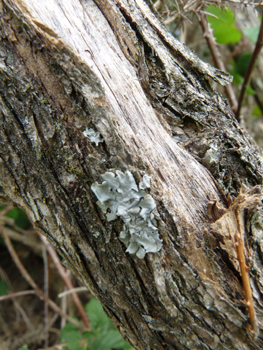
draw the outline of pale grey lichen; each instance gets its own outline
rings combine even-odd
[[[139,188],[142,190],[147,189],[145,188],[150,188],[150,182],[151,178],[146,174],[145,174],[139,184]]]
[[[211,146],[206,152],[204,156],[204,160],[206,164],[218,164],[220,159],[220,153],[217,146]]]
[[[92,128],[88,129],[86,128],[83,132],[83,134],[84,136],[89,138],[90,142],[94,142],[96,145],[97,147],[99,142],[103,142],[103,137],[99,134],[101,133],[97,132],[93,129]]]
[[[147,252],[158,252],[162,246],[162,240],[160,240],[158,231],[154,218],[153,211],[156,206],[153,198],[142,190],[150,187],[150,176],[144,175],[138,187],[133,176],[130,171],[122,172],[117,170],[116,175],[110,171],[102,175],[103,180],[102,184],[95,183],[90,187],[98,199],[97,203],[102,210],[106,215],[108,222],[120,217],[124,222],[124,226],[119,238],[128,246],[126,251],[132,254],[136,253],[137,257],[142,259]]]

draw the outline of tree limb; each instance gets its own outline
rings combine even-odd
[[[3,56],[0,68],[0,164],[1,198],[25,208],[35,226],[48,240],[62,257],[63,261],[100,301],[107,313],[124,337],[137,349],[238,349],[262,349],[261,336],[255,341],[249,331],[248,319],[243,301],[244,293],[240,276],[229,262],[228,253],[219,244],[217,235],[211,228],[211,219],[208,214],[208,201],[217,201],[226,210],[228,205],[227,194],[235,198],[243,181],[250,187],[262,183],[262,157],[249,137],[236,122],[226,102],[210,88],[208,78],[227,85],[230,76],[201,61],[188,49],[172,37],[143,1],[97,0],[60,2],[52,0],[46,8],[42,2],[5,0],[2,7],[0,52]],[[143,246],[146,234],[144,230],[146,223],[156,233],[157,228],[162,247],[156,253],[148,252],[142,260],[137,257],[121,238],[126,234]],[[258,289],[261,294],[260,240],[250,246],[255,255]],[[127,198],[140,197],[132,207],[127,207]],[[150,189],[143,181],[145,175],[151,178]],[[256,313],[261,313],[260,299],[257,299]],[[99,196],[95,197],[94,186],[101,191]],[[111,200],[111,212],[107,206]],[[247,222],[255,214],[251,212]]]

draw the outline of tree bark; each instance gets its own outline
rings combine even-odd
[[[64,262],[101,302],[105,310],[123,336],[136,349],[262,349],[262,333],[251,332],[239,267],[235,263],[233,235],[238,215],[242,216],[242,233],[250,266],[251,283],[258,325],[261,321],[263,284],[261,228],[261,187],[263,172],[261,153],[235,120],[226,101],[209,86],[209,79],[225,85],[231,80],[229,76],[201,61],[186,47],[174,39],[160,22],[147,2],[140,0],[51,0],[47,3],[31,0],[5,0],[1,2],[0,81],[0,198],[24,208],[36,227],[58,251]],[[242,183],[252,190],[246,189],[238,196]]]

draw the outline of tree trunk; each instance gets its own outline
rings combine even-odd
[[[123,336],[136,349],[262,349],[262,335],[258,329],[263,313],[263,276],[261,228],[261,187],[263,172],[261,155],[249,137],[236,122],[226,101],[209,86],[209,78],[224,85],[230,81],[230,77],[198,59],[194,54],[170,35],[154,14],[150,4],[141,0],[49,0],[48,4],[34,0],[5,0],[1,2],[0,81],[1,126],[0,131],[0,198],[21,207],[27,212],[34,225],[60,253],[64,262],[93,293]],[[250,278],[257,317],[251,329],[239,267],[235,262],[234,230],[241,232],[244,241],[246,258],[250,265]],[[238,194],[242,183],[251,189]]]

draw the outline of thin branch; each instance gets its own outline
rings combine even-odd
[[[66,274],[65,270],[61,264],[58,257],[56,253],[49,243],[46,241],[42,235],[39,235],[41,238],[44,244],[49,251],[49,253],[56,266],[56,267],[68,289],[73,290],[74,287],[68,278]],[[36,244],[38,249],[41,249],[39,243],[33,243],[32,240],[13,231],[11,229],[5,228],[6,233],[12,238],[32,247],[34,250]],[[86,328],[90,330],[90,324],[87,315],[79,298],[76,293],[72,293],[72,297],[73,301],[77,307],[84,324]],[[48,278],[48,273],[45,271],[45,285],[47,288],[48,281],[46,281],[46,278]],[[45,305],[45,317],[47,317],[47,306],[48,304],[46,300]],[[12,207],[8,207],[8,211],[7,209],[6,212],[12,210]],[[48,296],[45,289],[45,294],[48,300]],[[46,332],[48,332],[47,326],[46,328]],[[45,323],[47,325],[47,319]]]
[[[59,294],[58,295],[59,298],[61,298],[65,296],[73,293],[86,292],[89,290],[85,287],[78,287],[76,288],[70,289],[63,292]]]
[[[7,227],[5,227],[5,230],[9,237],[13,240],[20,242],[25,245],[31,248],[35,254],[41,256],[41,244],[31,237],[28,236],[24,234],[18,233],[15,231]]]
[[[44,266],[44,293],[47,298],[49,297],[49,277],[48,260],[47,251],[44,245],[42,247],[42,251]],[[45,348],[48,348],[49,338],[49,331],[48,308],[48,304],[47,300],[45,300],[44,305],[44,316],[45,336]]]
[[[29,317],[27,316],[26,312],[15,298],[12,298],[12,302],[13,302],[15,308],[18,310],[29,330],[33,330],[34,327],[30,321]],[[4,270],[0,267],[0,276],[3,281],[6,282],[6,283],[8,287],[8,296],[4,296],[2,297],[6,299],[11,295],[15,294],[13,291],[12,284],[9,278]],[[30,291],[33,293],[35,293],[35,291]],[[22,292],[17,292],[20,293]]]
[[[9,295],[0,296],[0,301],[11,299],[22,296],[32,294],[36,294],[36,291],[34,290],[25,290],[27,291],[22,291],[14,293],[8,294]]]
[[[45,237],[40,234],[39,235],[54,263],[59,273],[68,289],[73,289],[74,287],[68,277],[65,269],[62,265],[59,259],[57,254],[53,248],[47,241]],[[74,291],[71,295],[73,300],[73,301],[78,309],[81,318],[85,326],[88,330],[91,330],[90,323],[86,313],[80,300],[78,296]]]
[[[228,64],[232,58],[233,58],[237,55],[238,55],[241,50],[246,46],[247,46],[248,43],[249,45],[250,40],[248,38],[244,38],[240,44],[236,47],[226,59],[225,62],[225,64]]]
[[[61,305],[61,309],[66,313],[67,309],[67,298],[65,297],[63,297],[60,304]],[[61,318],[60,327],[62,330],[65,327],[66,323],[66,322],[65,318]],[[66,286],[64,284],[64,290],[66,290]]]
[[[7,205],[2,211],[1,209],[0,216],[1,218],[11,210],[13,209],[13,206],[9,205]]]
[[[244,228],[244,224],[242,224],[242,219],[240,210],[240,206],[238,205],[235,210],[235,214],[237,222],[237,230],[234,237],[235,241],[235,244],[237,252],[237,259],[238,259],[241,272],[242,281],[244,290],[245,291],[246,301],[249,313],[251,326],[256,339],[259,332],[259,329],[254,308],[252,293],[250,284],[249,273],[249,268],[246,263],[244,252],[244,247],[243,238],[241,234],[245,235]]]
[[[237,229],[235,236],[235,243],[237,252],[237,256],[239,263],[241,272],[242,280],[243,285],[246,297],[246,303],[248,308],[250,319],[251,326],[254,333],[257,338],[258,328],[255,312],[254,307],[254,306],[250,284],[248,271],[250,270],[246,264],[244,255],[243,242],[240,234],[238,230]]]
[[[160,13],[164,15],[166,24],[170,24],[171,22],[178,21],[177,25],[185,20],[190,21],[187,17],[191,14],[196,14],[199,16],[203,12],[204,14],[204,9],[210,5],[221,7],[225,7],[227,3],[232,3],[238,5],[241,9],[249,6],[255,8],[263,4],[262,0],[255,2],[252,0],[223,0],[225,1],[219,0],[182,0],[178,1],[174,0],[172,8],[171,8],[171,2],[168,0],[157,0],[154,5],[155,9]],[[163,7],[168,7],[172,9],[168,11],[163,10]]]
[[[199,18],[199,22],[202,28],[204,37],[206,40],[211,53],[213,58],[215,67],[221,70],[222,71],[226,72],[226,70],[216,43],[213,34],[208,25],[206,17],[203,12]],[[232,109],[235,114],[236,112],[238,107],[238,103],[233,89],[231,85],[226,85],[224,88]]]
[[[246,74],[244,80],[241,90],[238,103],[238,107],[236,113],[236,119],[240,121],[240,112],[243,100],[247,87],[249,81],[255,64],[258,56],[260,52],[263,45],[263,18],[262,16],[261,24],[257,40],[254,51],[251,58]]]
[[[162,2],[161,0],[157,0],[153,5],[156,10],[159,10],[160,6],[161,8]]]
[[[48,303],[51,308],[56,312],[67,319],[70,322],[79,328],[82,328],[80,323],[71,317],[66,314],[51,300],[44,295],[43,291],[39,288],[35,282],[31,277],[21,262],[14,248],[8,235],[5,231],[5,230],[4,226],[1,231],[3,238],[11,256],[14,262],[21,273],[22,275],[32,288],[35,290],[37,295],[43,300],[47,300]]]
[[[246,6],[252,6],[254,7],[259,6],[263,4],[263,1],[261,0],[260,0],[256,2],[253,0],[242,0],[244,1],[238,0],[226,0],[223,2],[225,2]],[[222,0],[204,0],[200,1],[195,1],[201,3],[205,6],[206,6],[210,5],[208,4],[219,5],[217,6],[222,5]]]
[[[12,226],[13,229],[18,232],[22,234],[30,235],[31,234],[35,234],[35,230],[33,229],[25,229],[27,230],[22,229],[15,224],[15,220],[13,218],[4,216],[3,218],[2,216],[3,223]]]

